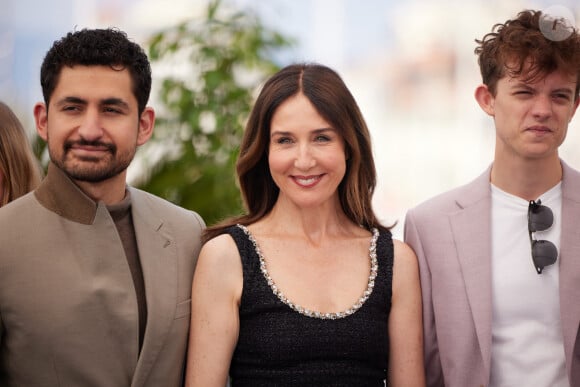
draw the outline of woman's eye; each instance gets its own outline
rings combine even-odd
[[[291,139],[287,137],[281,137],[276,140],[276,143],[281,144],[287,144],[291,143]]]
[[[315,141],[320,142],[326,142],[330,141],[330,137],[324,135],[320,135],[315,138]]]

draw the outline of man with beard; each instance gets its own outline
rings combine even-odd
[[[151,88],[151,68],[146,54],[121,31],[113,29],[78,30],[55,42],[43,60],[41,78],[44,101],[33,107],[37,132],[47,143],[50,157],[47,176],[37,190],[3,207],[0,213],[0,386],[72,386],[94,387],[180,386],[183,382],[183,371],[189,326],[191,281],[200,246],[200,234],[205,225],[199,215],[127,185],[126,174],[138,146],[147,142],[152,134],[155,117],[153,109],[146,106]]]

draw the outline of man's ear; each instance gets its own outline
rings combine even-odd
[[[481,84],[476,88],[475,93],[475,98],[482,110],[490,116],[494,116],[494,106],[495,98],[490,91],[487,85]]]
[[[575,102],[574,100],[574,105],[572,113],[570,117],[570,121],[571,121],[575,114],[580,102],[580,96],[577,96]]]
[[[139,131],[137,141],[137,145],[142,145],[146,143],[150,139],[152,135],[155,121],[155,113],[152,107],[146,107],[141,114],[139,121]]]
[[[33,110],[36,127],[36,130],[39,136],[45,141],[47,141],[47,131],[48,109],[44,103],[40,103],[40,102],[35,105]]]

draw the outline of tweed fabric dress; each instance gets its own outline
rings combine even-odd
[[[381,231],[377,239],[376,248],[378,268],[372,292],[359,309],[345,317],[333,319],[322,319],[301,314],[282,301],[273,291],[260,268],[260,258],[250,235],[241,226],[233,226],[227,230],[237,245],[242,260],[243,272],[243,288],[239,310],[240,326],[238,342],[232,358],[230,373],[232,387],[291,386],[385,386],[389,353],[388,320],[391,305],[392,285],[393,247],[391,232]]]

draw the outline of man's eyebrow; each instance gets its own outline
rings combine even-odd
[[[557,88],[552,91],[558,93],[563,93],[571,95],[573,95],[575,92],[572,88],[564,87],[560,88]]]
[[[529,84],[525,82],[521,81],[517,81],[517,82],[511,84],[511,88],[523,88],[532,89],[533,87]]]
[[[564,86],[552,90],[552,92],[572,94],[574,94],[574,89],[570,87]],[[534,89],[533,85],[531,85],[525,82],[520,81],[511,85],[511,88],[519,88]]]
[[[106,105],[119,106],[125,108],[129,108],[129,104],[122,99],[113,97],[111,98],[106,98],[100,101],[100,105]],[[86,100],[79,97],[72,96],[68,96],[63,98],[56,103],[57,105],[61,105],[69,103],[85,105],[89,103]]]
[[[122,99],[118,98],[107,98],[101,101],[102,106],[103,105],[108,105],[119,106],[123,108],[128,109],[129,108],[129,104]]]
[[[61,105],[69,103],[78,104],[87,104],[87,101],[81,98],[72,96],[67,96],[56,102],[56,105]]]

